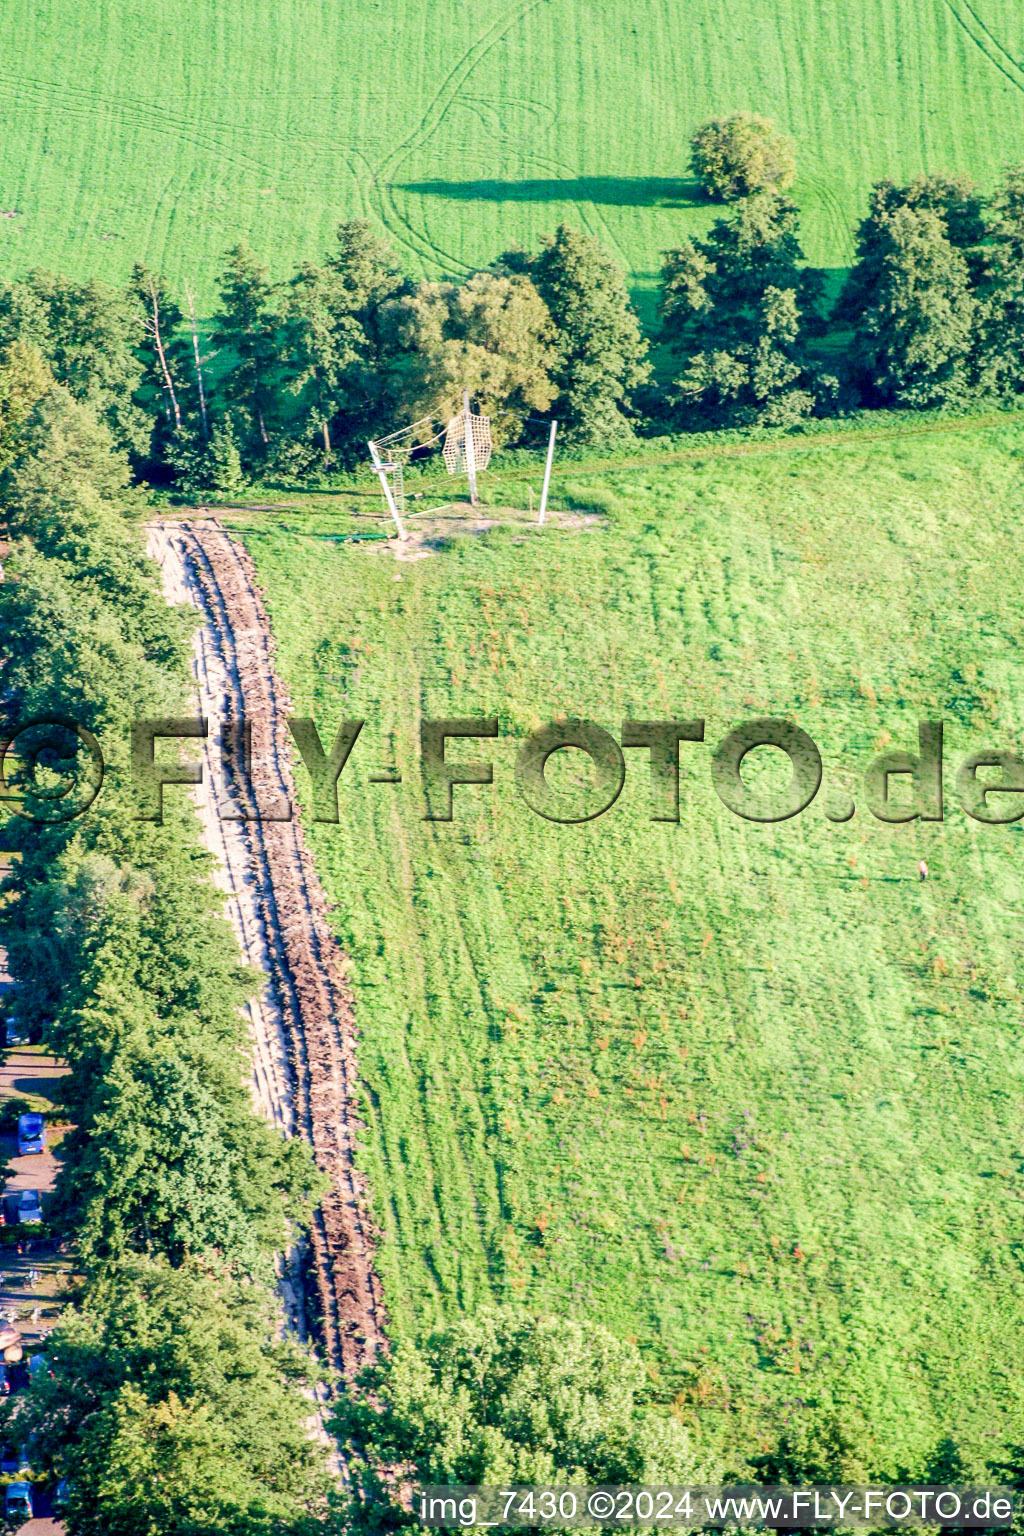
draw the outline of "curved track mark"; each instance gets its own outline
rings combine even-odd
[[[416,129],[384,158],[373,173],[372,187],[378,206],[376,211],[386,227],[395,233],[401,225],[407,235],[396,237],[423,259],[435,265],[440,261],[468,274],[473,268],[453,254],[438,247],[413,227],[398,208],[391,185],[401,165],[435,133],[458,96],[464,83],[490,51],[532,11],[546,0],[528,0],[516,8],[512,15],[498,19],[475,40],[452,68],[426,109]]]
[[[957,22],[989,61],[1019,90],[1024,91],[1024,69],[999,41],[980,17],[968,0],[944,0],[945,5]]]

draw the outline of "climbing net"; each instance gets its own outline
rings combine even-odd
[[[464,409],[448,421],[444,431],[442,454],[449,475],[466,473],[468,469],[467,449],[467,419],[469,426],[469,439],[472,445],[475,471],[485,471],[491,458],[492,444],[489,416],[468,414]]]
[[[404,481],[404,468],[414,450],[428,447],[442,439],[444,432],[433,432],[434,423],[432,418],[426,416],[406,427],[373,441],[369,445],[381,483],[385,512],[390,511],[384,486],[386,476],[392,493],[399,518],[405,513],[406,505]]]
[[[449,418],[441,431],[436,431],[434,418],[426,417],[369,443],[376,473],[380,477],[384,509],[401,519],[406,514],[405,468],[414,452],[418,455],[438,442],[448,476],[482,472],[487,469],[492,453],[491,421],[488,416],[467,413],[464,408]],[[472,464],[467,454],[467,421],[472,454]],[[394,501],[393,510],[388,504],[388,489]]]

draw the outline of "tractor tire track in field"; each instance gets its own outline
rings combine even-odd
[[[442,258],[456,269],[468,273],[472,268],[451,253],[437,247],[402,215],[394,198],[392,183],[402,164],[435,133],[459,95],[465,82],[490,51],[531,12],[547,0],[528,0],[518,5],[512,13],[496,20],[465,51],[450,71],[427,107],[416,129],[384,158],[373,173],[372,190],[378,216],[389,231],[419,257],[435,264]],[[404,236],[398,234],[399,227],[408,233]]]
[[[809,170],[801,170],[797,184],[808,189],[810,197],[801,204],[801,219],[806,225],[808,218],[815,211],[812,204],[817,203],[817,210],[824,223],[833,244],[835,255],[849,264],[853,262],[855,255],[854,233],[840,199],[831,185],[826,175]]]
[[[956,21],[985,56],[1018,90],[1024,91],[1024,68],[998,40],[968,0],[944,0],[945,5]]]
[[[208,843],[223,860],[234,847],[236,868],[228,870],[231,887],[254,915],[254,941],[239,922],[248,960],[266,972],[268,1009],[278,1020],[283,1061],[275,1069],[273,1042],[255,1040],[255,1072],[263,1094],[289,1101],[268,1106],[281,1126],[291,1126],[308,1141],[331,1186],[313,1217],[310,1233],[311,1287],[315,1301],[315,1326],[328,1362],[350,1379],[385,1346],[383,1296],[373,1265],[375,1233],[369,1216],[366,1186],[354,1163],[357,1123],[354,1004],[341,952],[327,923],[327,905],[296,819],[271,819],[296,803],[286,719],[291,703],[273,667],[274,646],[251,561],[214,518],[155,520],[150,526],[150,548],[164,566],[180,567],[188,597],[203,615],[202,650],[215,662],[222,718],[250,722],[252,733],[251,776],[244,773],[238,749],[226,770],[228,793],[204,820]],[[218,823],[230,808],[229,833],[215,839],[208,822]]]
[[[53,117],[64,116],[70,119],[93,120],[105,113],[111,121],[131,131],[169,138],[175,143],[184,142],[207,154],[264,177],[274,174],[273,168],[265,159],[236,147],[233,125],[225,122],[212,123],[206,128],[197,127],[193,119],[149,98],[110,95],[97,97],[85,87],[76,87],[66,83],[29,78],[0,68],[0,91],[10,92],[10,100],[2,102],[4,113],[16,111],[22,114],[43,107]]]

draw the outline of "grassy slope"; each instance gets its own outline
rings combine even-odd
[[[1021,992],[1021,825],[989,830],[967,820],[952,796],[952,767],[974,745],[1020,741],[1024,634],[1014,560],[1024,496],[1024,428],[1014,424],[892,444],[795,448],[593,480],[615,511],[600,529],[464,539],[416,565],[331,540],[328,513],[248,530],[298,708],[312,707],[326,739],[342,714],[368,720],[346,773],[341,826],[316,828],[313,843],[354,968],[366,1095],[363,1153],[384,1234],[379,1260],[396,1329],[409,1328],[495,1295],[598,1317],[644,1342],[664,1384],[699,1415],[705,1435],[751,1449],[784,1403],[849,1398],[873,1421],[885,1468],[915,1464],[946,1428],[985,1453],[1024,1434],[1024,1411],[1007,1383],[1024,1368]],[[512,788],[515,741],[559,711],[588,715],[615,730],[623,715],[707,715],[709,744],[740,719],[790,711],[821,745],[826,775],[820,798],[801,818],[772,828],[741,822],[719,805],[708,780],[709,747],[684,747],[682,825],[648,822],[645,754],[630,753],[626,791],[614,811],[587,826],[555,827],[527,811]],[[947,719],[947,822],[886,828],[866,814],[834,826],[821,813],[888,738],[913,746],[918,717]],[[415,748],[420,717],[492,712],[503,722],[500,742],[454,745],[452,757],[494,759],[495,787],[458,791],[454,824],[425,824]],[[406,778],[400,788],[367,785],[368,773],[395,760]],[[915,879],[922,853],[933,867],[928,885]]]
[[[643,0],[629,6],[583,0],[479,0],[470,8],[419,1],[233,0],[104,0],[71,6],[51,0],[7,0],[0,29],[0,208],[20,215],[0,222],[0,271],[16,271],[38,262],[81,275],[123,276],[137,257],[197,283],[208,298],[219,255],[229,242],[244,235],[284,272],[287,264],[324,248],[340,215],[382,218],[414,272],[459,271],[570,216],[607,243],[643,287],[660,264],[660,251],[709,218],[672,179],[685,174],[685,141],[696,120],[744,106],[767,112],[797,137],[809,255],[827,266],[848,262],[851,230],[872,179],[951,167],[985,178],[1018,152],[1024,126],[1024,55],[1016,0],[867,0],[855,7],[804,0]]]

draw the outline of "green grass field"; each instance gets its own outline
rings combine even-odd
[[[954,768],[967,750],[1021,740],[1024,640],[1015,556],[1024,501],[1024,424],[1009,422],[885,444],[761,444],[759,453],[569,479],[562,503],[608,510],[573,527],[465,535],[416,563],[338,540],[348,504],[245,522],[298,712],[313,710],[326,741],[343,715],[367,719],[343,779],[341,825],[313,828],[312,842],[352,964],[365,1088],[363,1157],[383,1235],[378,1256],[395,1331],[412,1330],[494,1297],[599,1319],[642,1343],[660,1384],[711,1443],[750,1453],[813,1403],[870,1421],[879,1472],[920,1466],[945,1431],[982,1458],[1024,1437],[1024,1406],[1009,1384],[1024,1372],[1024,1062],[1021,1051],[1022,824],[988,829],[967,819],[953,793]],[[516,743],[558,714],[590,716],[617,734],[623,716],[706,716],[707,746],[683,746],[681,825],[648,821],[646,753],[630,752],[625,792],[614,810],[588,825],[555,826],[527,810],[512,784]],[[773,827],[742,822],[717,801],[708,775],[712,744],[739,720],[788,712],[817,739],[826,767],[820,796],[800,818]],[[844,825],[822,815],[888,740],[914,748],[918,718],[946,720],[946,822],[886,827],[863,810]],[[426,823],[417,749],[420,718],[493,713],[501,720],[500,740],[451,745],[450,757],[494,761],[494,787],[457,789],[454,823]],[[368,776],[394,762],[403,785],[369,785]]]
[[[646,293],[666,248],[709,221],[686,183],[687,140],[696,121],[747,107],[769,114],[797,138],[807,250],[814,262],[839,268],[849,262],[852,230],[873,179],[950,168],[986,180],[1019,152],[1024,130],[1024,33],[1016,0],[867,0],[855,7],[815,0],[643,0],[627,7],[584,0],[479,0],[472,6],[354,0],[345,5],[280,0],[197,0],[186,9],[167,0],[99,0],[92,6],[8,0],[0,27],[0,129],[0,272],[15,275],[35,263],[80,276],[123,278],[136,258],[194,283],[208,304],[221,251],[244,236],[284,275],[292,262],[321,253],[340,218],[361,215],[384,222],[413,274],[458,273],[569,218],[603,240]]]

